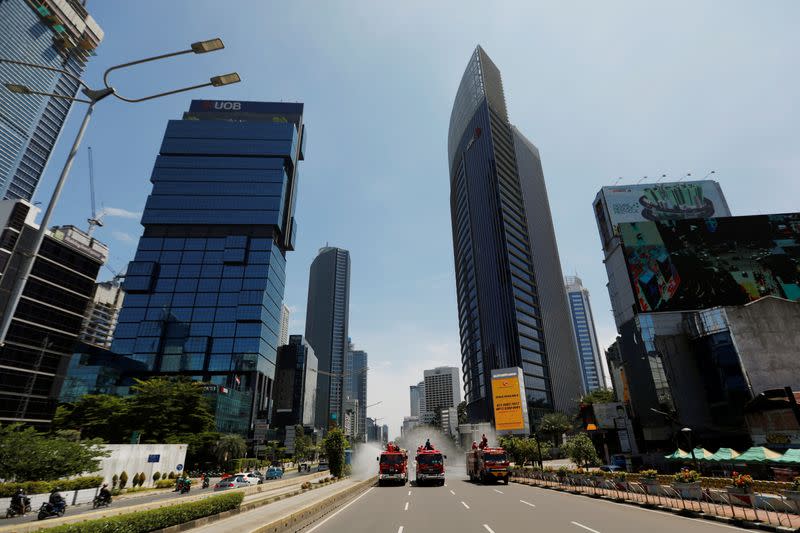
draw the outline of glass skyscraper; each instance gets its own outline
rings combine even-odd
[[[490,384],[492,368],[522,367],[529,415],[534,416],[547,410],[572,411],[581,391],[581,381],[556,242],[538,149],[509,123],[500,72],[479,45],[470,59],[457,92],[450,119],[448,146],[451,192],[450,198],[464,385],[468,416],[471,422],[493,420]]]
[[[2,0],[0,4],[0,19],[2,26],[0,33],[0,58],[37,64],[64,70],[78,77],[83,73],[87,60],[103,38],[103,31],[85,9],[84,3],[76,0],[43,0],[35,2],[24,0]],[[0,198],[31,200],[71,107],[72,102],[66,99],[12,93],[3,86],[0,90]],[[78,81],[61,73],[0,62],[0,82],[22,84],[38,91],[74,96],[79,88]]]
[[[359,437],[363,437],[366,429],[367,386],[368,355],[366,351],[360,350],[355,350],[353,344],[349,343],[348,350],[345,361],[345,397],[348,398],[358,400],[358,421],[357,426],[360,431]]]
[[[345,356],[348,350],[350,263],[349,251],[339,248],[326,246],[319,251],[310,268],[305,330],[306,340],[313,348],[318,359],[320,373],[317,382],[317,393],[316,424],[326,430],[332,426],[343,426],[343,397],[345,390],[344,376]]]
[[[597,389],[611,387],[607,374],[607,370],[603,362],[603,356],[599,346],[589,296],[589,291],[583,286],[580,278],[576,276],[566,276],[565,283],[572,319],[572,323],[577,345],[579,362],[581,370],[584,390],[588,392]]]
[[[297,165],[303,158],[303,103],[194,101],[182,120],[170,120],[150,179],[154,186],[141,218],[144,229],[134,260],[129,264],[124,287],[126,294],[111,350],[145,364],[146,375],[185,376],[217,387],[216,404],[218,430],[248,435],[257,421],[262,425],[269,420],[284,287],[286,253],[294,248],[294,209],[297,185]]]

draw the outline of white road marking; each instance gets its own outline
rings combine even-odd
[[[504,494],[503,492],[497,489],[494,489],[495,492],[502,494]]]
[[[487,524],[483,524],[483,527],[490,533],[495,533]]]
[[[470,509],[470,507],[463,501],[461,501],[461,503],[466,509]]]
[[[404,512],[405,511],[407,511],[409,507],[409,502],[405,502]]]
[[[400,526],[398,530],[398,533],[403,533],[404,527],[402,526]]]
[[[344,510],[374,489],[376,487],[372,487],[339,509],[310,529],[309,529],[307,533],[311,533]]]
[[[572,524],[591,532],[592,533],[600,533],[600,532],[596,530],[579,523],[574,521],[571,521]]]
[[[455,495],[455,492],[452,490],[450,490],[450,493],[453,495]]]
[[[408,496],[409,496],[413,493],[412,492],[410,489],[408,492]]]
[[[529,502],[522,500],[518,500],[522,503],[534,508],[537,507],[533,504]]]

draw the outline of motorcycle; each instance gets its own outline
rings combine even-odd
[[[9,506],[6,512],[6,518],[10,518],[18,515],[23,516],[27,513],[31,513],[31,507],[30,500],[27,496],[23,498],[24,504],[23,506],[12,505]]]
[[[108,506],[112,503],[112,499],[110,496],[108,499],[102,498],[102,497],[98,495],[93,500],[93,508],[98,508]]]
[[[191,480],[187,479],[181,484],[180,493],[181,494],[188,493],[190,490],[191,484]]]
[[[65,514],[66,504],[67,503],[63,503],[55,505],[51,504],[48,502],[44,502],[40,508],[38,514],[38,519],[40,520],[54,516],[62,516]]]
[[[203,478],[202,487],[204,489],[208,488],[210,484],[210,481],[208,477],[204,477],[206,478]]]

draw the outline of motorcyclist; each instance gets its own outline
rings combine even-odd
[[[210,479],[209,474],[205,473],[201,475],[202,481],[202,487],[207,489],[210,483]]]
[[[49,503],[53,508],[54,512],[58,512],[66,506],[66,502],[60,493],[58,487],[54,487],[49,497]]]
[[[98,494],[98,498],[102,501],[107,503],[111,503],[112,496],[111,492],[108,488],[108,484],[103,484]]]
[[[27,499],[24,490],[21,488],[19,488],[16,493],[12,496],[10,504],[13,509],[19,514],[24,514],[26,502],[24,501]]]

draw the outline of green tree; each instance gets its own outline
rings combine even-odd
[[[237,459],[242,457],[246,454],[247,448],[247,444],[243,437],[237,434],[222,434],[216,444],[215,451],[216,457],[220,464],[224,466],[231,460]]]
[[[136,384],[131,389],[134,394],[127,399],[129,403],[128,419],[129,429],[142,431],[141,439],[142,443],[154,443],[165,442],[171,437],[212,431],[216,423],[208,401],[202,394],[202,389],[187,378],[175,379],[155,378],[146,381],[136,380]]]
[[[124,398],[111,395],[86,395],[73,404],[65,404],[58,407],[54,417],[53,430],[78,430],[83,438],[98,438],[110,443],[126,442],[130,438],[130,434],[127,423],[129,402]]]
[[[345,451],[349,444],[343,432],[338,428],[331,429],[323,440],[322,447],[327,458],[331,474],[336,477],[342,477],[344,472]]]
[[[166,443],[179,443],[188,445],[186,460],[186,464],[194,468],[202,469],[209,468],[218,463],[216,452],[217,444],[221,437],[220,433],[212,431],[183,435],[176,435],[167,439]]]
[[[0,425],[0,477],[7,480],[28,481],[40,480],[45,481],[96,471],[99,467],[100,459],[110,454],[101,448],[98,441],[77,442],[73,440],[43,435],[30,427],[25,427],[21,424]]]
[[[294,462],[297,463],[307,459],[313,447],[313,443],[311,437],[306,435],[302,425],[296,425],[295,428],[294,453]]]
[[[586,433],[578,433],[567,440],[563,447],[564,451],[569,458],[579,466],[587,466],[599,464],[600,460],[593,443]]]
[[[608,403],[617,401],[615,393],[613,389],[601,388],[592,391],[582,397],[580,401],[581,404]]]
[[[541,433],[548,434],[552,437],[552,442],[556,445],[561,442],[561,436],[567,431],[572,429],[573,425],[567,415],[561,412],[546,413],[542,418],[539,425],[539,429]]]
[[[119,487],[120,489],[124,489],[127,483],[128,479],[128,475],[126,471],[124,471],[120,474],[119,481]]]
[[[457,409],[458,424],[468,424],[467,407],[467,401],[463,401],[458,404]]]

